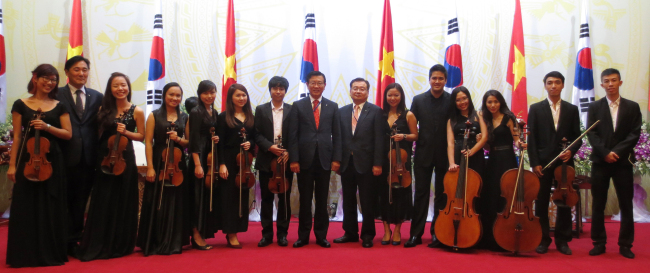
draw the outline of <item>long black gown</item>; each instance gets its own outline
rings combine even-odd
[[[53,172],[48,180],[40,182],[33,182],[25,178],[23,171],[30,157],[25,148],[16,169],[16,181],[13,190],[10,219],[8,229],[6,263],[12,267],[28,267],[62,265],[68,261],[67,254],[67,217],[66,178],[63,154],[60,148],[60,139],[42,130],[39,134],[50,141],[50,150],[46,157],[51,164]],[[28,107],[22,100],[18,99],[14,102],[11,112],[20,114],[22,119],[23,134],[28,127],[36,111]],[[60,102],[51,110],[44,113],[42,120],[54,127],[61,128],[60,116],[67,113],[66,109]],[[35,130],[31,128],[28,139],[34,136]]]
[[[143,196],[137,244],[145,252],[149,228],[151,231],[148,251],[145,255],[157,254],[161,255],[180,254],[184,245],[188,245],[190,233],[188,195],[188,184],[186,180],[179,186],[174,186],[166,180],[163,192],[161,207],[158,209],[161,188],[158,179],[159,171],[162,167],[162,151],[166,148],[167,134],[167,128],[171,123],[161,109],[152,111],[155,123],[153,142],[153,162],[156,173],[156,179],[155,183],[146,182]],[[177,135],[182,138],[188,117],[186,113],[180,113],[175,123]],[[178,163],[181,170],[186,173],[185,155]],[[174,147],[184,150],[180,144],[174,142]]]
[[[91,193],[90,204],[80,247],[80,252],[78,258],[82,261],[88,261],[96,259],[107,259],[125,256],[133,252],[137,238],[139,194],[138,189],[138,176],[136,161],[132,142],[129,138],[127,146],[123,153],[123,157],[126,163],[126,167],[123,173],[117,176],[106,174],[101,170],[101,163],[105,156],[109,154],[108,139],[116,134],[117,124],[104,131],[100,138],[100,142],[94,186]],[[134,132],[136,128],[136,121],[131,118],[125,121],[126,130]],[[135,107],[134,103],[129,111],[132,117]]]
[[[389,199],[388,174],[390,170],[389,167],[388,158],[386,155],[386,159],[383,165],[383,170],[378,182],[381,203],[380,206],[380,213],[382,220],[387,222],[390,224],[398,224],[411,219],[410,214],[412,210],[412,184],[405,188],[392,188],[392,204],[390,204]],[[411,161],[413,142],[403,140],[399,143],[400,149],[406,150],[407,156],[407,160],[404,164],[406,169],[412,173],[411,165]],[[410,134],[410,129],[407,122],[406,116],[407,111],[396,119],[398,134]],[[388,147],[390,139],[387,137],[390,132],[390,127],[386,122],[386,132],[387,136],[384,144]],[[394,144],[392,148],[396,148]]]
[[[480,245],[483,248],[498,250],[500,249],[494,239],[493,230],[493,226],[498,213],[502,211],[506,200],[501,197],[500,186],[500,180],[502,175],[508,170],[518,167],[515,153],[513,147],[513,139],[511,131],[507,124],[510,119],[505,115],[499,125],[493,129],[493,139],[489,140],[490,151],[487,162],[487,166],[483,181],[483,186],[481,194],[479,210],[483,227],[483,236]]]
[[[240,129],[245,125],[240,121],[235,118],[236,124],[235,128],[230,128],[227,124],[225,118],[227,112],[222,112],[219,116],[218,121],[219,149],[219,162],[226,165],[229,174],[227,180],[220,179],[218,186],[220,203],[219,218],[221,229],[223,233],[228,234],[248,231],[249,203],[249,190],[241,190],[241,201],[242,217],[239,217],[240,188],[236,186],[235,178],[239,170],[236,160],[236,156],[240,151],[240,145],[242,142],[240,135]],[[247,133],[247,139],[251,144],[249,151],[254,151],[255,147],[254,141],[256,132],[254,126],[245,128]]]
[[[192,226],[197,228],[203,239],[214,238],[214,234],[218,231],[218,226],[216,210],[218,201],[218,180],[214,181],[213,189],[212,212],[210,210],[210,189],[204,186],[204,182],[209,170],[207,164],[207,156],[211,152],[212,146],[210,129],[214,126],[216,135],[218,112],[212,108],[212,117],[204,117],[204,113],[196,107],[191,112],[189,118],[189,128],[190,132],[189,141],[189,163],[186,177],[188,178],[190,189],[190,198],[192,206],[191,220]],[[204,178],[198,179],[194,174],[195,165],[193,158],[193,153],[198,153],[204,173]],[[215,151],[218,155],[217,147],[215,145]],[[218,164],[215,167],[218,173]]]
[[[460,116],[457,122],[453,126],[453,130],[455,142],[455,150],[454,148],[455,162],[456,164],[460,165],[461,159],[461,155],[462,146],[464,138],[464,132],[467,127],[465,123],[468,119],[468,117]],[[475,170],[479,175],[483,176],[483,173],[485,165],[485,158],[484,151],[485,150],[481,149],[473,155],[469,157],[468,166],[469,168]],[[467,143],[470,150],[476,144],[476,135],[482,132],[481,131],[479,120],[471,119],[470,132]]]

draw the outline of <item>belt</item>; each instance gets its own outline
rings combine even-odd
[[[504,145],[500,146],[496,146],[491,148],[492,151],[510,150],[513,150],[513,147],[509,145]]]

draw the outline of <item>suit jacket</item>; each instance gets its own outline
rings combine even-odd
[[[638,103],[632,101],[621,97],[618,110],[616,131],[614,130],[608,101],[606,97],[590,104],[588,110],[588,126],[590,126],[598,120],[600,120],[599,124],[587,134],[590,143],[592,147],[592,153],[590,157],[593,163],[607,163],[604,159],[610,152],[614,152],[620,157],[616,164],[631,165],[635,160],[633,149],[639,141],[642,122],[642,115]]]
[[[532,167],[539,166],[545,167],[548,163],[560,154],[562,150],[561,142],[564,137],[571,143],[580,136],[580,119],[578,107],[568,102],[562,100],[560,106],[560,114],[557,131],[555,128],[549,101],[546,99],[530,106],[528,120],[528,125],[530,133],[528,140],[528,150],[530,162]],[[570,150],[573,155],[578,151],[582,144],[582,140],[579,140]],[[571,159],[568,164],[574,164]]]
[[[258,105],[255,112],[255,125],[257,133],[255,141],[259,148],[256,160],[255,168],[262,171],[271,172],[270,165],[271,161],[277,157],[272,153],[267,150],[274,144],[274,140],[277,136],[274,135],[274,128],[272,108],[273,107],[272,102]],[[287,149],[289,142],[288,135],[289,137],[289,116],[291,111],[292,105],[285,103],[283,105],[282,128],[282,146]]]
[[[354,135],[352,132],[352,115],[354,104],[349,104],[340,108],[337,114],[341,133],[342,147],[342,158],[340,172],[346,171],[349,163],[350,155],[354,155],[354,166],[358,173],[367,173],[371,171],[373,166],[382,166],[383,160],[385,156],[384,152],[384,129],[385,119],[383,119],[383,112],[381,108],[369,102],[366,102],[360,112]]]
[[[84,109],[84,113],[81,119],[78,117],[71,91],[68,85],[59,88],[57,95],[58,100],[65,106],[70,115],[73,136],[70,140],[62,142],[62,147],[66,160],[67,167],[77,166],[82,159],[90,166],[94,166],[97,160],[98,142],[98,132],[97,115],[103,99],[103,94],[93,89],[86,87],[85,90],[86,96]]]
[[[341,137],[338,124],[336,120],[336,114],[338,110],[338,104],[321,96],[321,103],[320,120],[318,130],[316,126],[311,102],[309,96],[294,102],[289,119],[290,124],[289,141],[289,159],[291,163],[295,162],[299,162],[301,168],[306,169],[310,168],[317,149],[322,169],[330,170],[332,161],[341,161]]]

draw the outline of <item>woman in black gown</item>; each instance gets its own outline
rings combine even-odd
[[[500,180],[502,175],[508,170],[518,167],[513,144],[519,142],[516,119],[514,115],[509,109],[502,94],[498,91],[494,90],[490,90],[484,94],[481,110],[482,116],[486,122],[487,126],[487,145],[489,152],[486,171],[483,177],[483,189],[479,203],[480,212],[483,229],[483,236],[480,245],[483,248],[495,250],[500,250],[500,248],[494,239],[492,229],[498,213],[502,211],[506,200],[501,197],[500,188]]]
[[[100,152],[97,159],[97,169],[88,212],[78,257],[82,261],[88,261],[96,259],[107,259],[125,256],[133,252],[137,236],[139,195],[138,188],[138,175],[132,141],[144,141],[144,113],[142,109],[131,103],[131,86],[129,78],[124,74],[116,72],[111,75],[108,81],[101,107],[98,114],[98,121],[100,125]],[[110,136],[116,136],[117,132],[128,139],[128,144],[122,155],[126,163],[126,167],[120,175],[114,175],[111,169],[102,167],[101,163],[108,154],[111,148],[108,143]],[[126,112],[126,120],[115,121]]]
[[[199,83],[197,93],[200,103],[190,111],[189,122],[189,152],[190,156],[188,168],[188,181],[191,187],[190,194],[193,206],[192,217],[193,238],[192,243],[193,248],[204,250],[208,250],[212,248],[211,246],[206,244],[205,239],[210,238],[214,238],[214,234],[218,231],[215,206],[218,200],[217,179],[213,179],[212,190],[205,185],[205,177],[209,169],[207,165],[207,156],[212,150],[211,142],[218,143],[219,138],[216,132],[218,111],[214,109],[214,103],[216,96],[216,86],[212,81],[204,80]],[[213,137],[211,133],[211,129],[215,129]],[[212,203],[210,198],[212,192]],[[215,153],[217,152],[216,145],[215,147]]]
[[[447,127],[448,156],[449,164],[449,171],[458,171],[462,155],[469,153],[468,167],[472,169],[482,176],[485,164],[485,158],[483,148],[488,139],[482,137],[478,142],[476,137],[478,134],[487,135],[487,127],[482,117],[477,112],[474,107],[469,90],[465,86],[460,86],[453,90],[450,97],[449,117]],[[468,139],[468,143],[469,151],[462,150],[462,146],[464,137],[464,132],[467,127],[466,123],[469,119],[471,123],[470,128],[470,135]],[[485,190],[485,186],[483,186],[481,191]]]
[[[137,244],[143,251],[145,256],[152,254],[168,255],[181,253],[183,246],[189,244],[190,230],[189,226],[188,183],[184,181],[178,186],[174,186],[169,180],[165,180],[163,187],[158,178],[164,163],[162,159],[162,152],[166,148],[168,140],[173,142],[173,147],[183,150],[187,146],[189,141],[183,137],[189,116],[179,110],[183,92],[178,83],[172,82],[165,85],[163,89],[163,102],[159,109],[153,111],[147,119],[145,139],[147,163],[148,167],[146,181],[155,183],[145,183],[141,212]],[[187,170],[184,153],[182,157],[177,163],[184,174]],[[167,131],[172,122],[175,126],[174,130]]]
[[[219,213],[219,219],[222,232],[227,234],[226,238],[228,246],[234,248],[242,248],[237,236],[237,232],[244,232],[248,230],[249,200],[249,190],[241,190],[236,186],[235,179],[239,169],[236,159],[237,154],[240,152],[240,147],[251,152],[255,149],[251,140],[255,139],[254,118],[247,90],[242,84],[234,84],[228,89],[226,107],[226,111],[219,114],[217,131],[220,139],[219,144],[219,159],[220,167],[219,171],[220,179],[218,186],[220,208]],[[242,143],[242,139],[240,133],[241,128],[245,128],[247,135],[247,141]],[[240,205],[242,211],[240,216]]]
[[[399,245],[401,242],[401,225],[406,220],[410,220],[410,213],[412,209],[412,186],[396,188],[389,188],[388,177],[390,170],[388,160],[388,156],[386,158],[378,186],[380,189],[380,210],[384,228],[384,235],[381,241],[382,245],[388,245],[392,240],[392,245]],[[404,163],[405,169],[411,172],[411,159],[413,142],[418,139],[417,121],[415,115],[406,109],[405,102],[405,94],[401,85],[396,82],[387,86],[384,92],[383,108],[385,117],[387,121],[386,126],[386,130],[387,136],[390,132],[391,128],[395,123],[397,130],[397,134],[391,137],[394,142],[399,142],[400,149],[406,151],[408,160]],[[395,224],[394,231],[391,232],[390,225]],[[386,139],[386,146],[390,145],[388,136]],[[389,197],[389,191],[391,191],[392,203]],[[391,149],[395,148],[394,144]]]
[[[73,136],[69,115],[64,106],[55,99],[58,89],[59,75],[55,67],[48,64],[41,64],[33,71],[28,87],[28,92],[33,95],[29,98],[16,100],[11,108],[14,136],[7,178],[15,182],[13,191],[8,232],[6,262],[10,267],[28,267],[61,265],[68,261],[67,254],[67,205],[64,160],[59,140],[68,140]],[[45,138],[50,142],[49,152],[46,156],[52,167],[52,174],[47,180],[36,182],[27,179],[24,174],[25,165],[31,156],[24,147],[22,136],[28,131],[27,142],[35,136],[36,129],[40,131],[41,144]],[[41,120],[32,120],[37,110],[42,110],[43,115]]]

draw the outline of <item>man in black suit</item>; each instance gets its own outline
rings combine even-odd
[[[329,222],[327,211],[327,201],[329,190],[330,175],[331,171],[339,172],[341,157],[341,138],[336,114],[338,110],[338,105],[332,101],[322,97],[326,84],[325,75],[319,71],[312,71],[307,76],[309,96],[297,101],[293,105],[289,120],[290,124],[289,141],[289,158],[291,170],[298,174],[298,188],[300,195],[300,205],[298,239],[292,247],[301,247],[308,244],[312,223],[311,205],[313,196],[315,202],[314,225],[314,234],[316,238],[316,244],[329,249],[330,245],[326,238]]]
[[[635,161],[634,148],[639,140],[642,122],[642,115],[638,103],[621,97],[618,89],[622,84],[620,72],[612,68],[604,70],[601,74],[601,86],[606,90],[606,97],[591,103],[588,110],[588,127],[600,119],[599,124],[587,134],[592,148],[592,153],[590,157],[592,164],[591,180],[593,199],[591,236],[594,248],[588,253],[593,256],[604,253],[607,238],[604,223],[604,214],[610,182],[612,178],[616,192],[621,213],[621,223],[618,241],[619,253],[626,258],[634,258],[635,256],[631,249],[634,238],[633,199],[634,192],[633,183],[633,162]]]
[[[427,91],[414,97],[410,109],[417,119],[419,126],[419,137],[416,143],[414,158],[415,194],[410,233],[410,238],[403,247],[413,247],[422,243],[421,236],[423,235],[428,214],[432,173],[435,168],[435,178],[434,217],[430,229],[432,240],[428,247],[437,247],[441,245],[434,233],[434,224],[440,209],[444,208],[445,202],[443,197],[444,187],[443,180],[448,168],[447,147],[447,133],[446,128],[450,94],[444,91],[447,78],[447,72],[444,66],[436,64],[429,71],[429,83],[431,88]]]
[[[385,157],[383,146],[385,121],[382,123],[382,108],[367,101],[370,85],[368,81],[362,78],[354,78],[350,84],[350,93],[353,103],[342,107],[337,114],[337,119],[341,130],[342,150],[341,154],[342,158],[340,170],[343,195],[343,227],[345,234],[341,237],[334,240],[335,243],[357,242],[359,238],[359,231],[357,219],[357,204],[356,193],[358,188],[363,220],[361,232],[362,246],[368,248],[374,246],[372,241],[376,234],[375,229],[375,216],[374,205],[378,196],[375,176],[381,175],[383,158]]]
[[[275,159],[279,167],[280,160],[286,164],[288,160],[288,153],[286,149],[288,143],[289,127],[289,121],[288,117],[292,106],[283,102],[290,83],[285,77],[275,76],[270,79],[268,85],[272,101],[257,106],[255,113],[255,126],[258,133],[255,140],[259,148],[256,160],[255,168],[259,171],[259,176],[262,200],[261,207],[262,238],[258,244],[259,247],[269,246],[273,241],[273,203],[276,196],[269,190],[269,181],[274,171],[271,167],[271,162]],[[283,172],[289,187],[286,192],[278,194],[278,200],[276,219],[278,246],[288,246],[287,238],[290,216],[291,216],[290,203],[291,186],[293,178],[293,173],[287,165]],[[277,137],[281,137],[281,146],[276,145]]]
[[[86,207],[92,186],[98,148],[98,129],[96,119],[97,114],[102,102],[103,94],[95,90],[85,87],[88,77],[90,61],[82,56],[74,56],[65,62],[65,73],[69,81],[66,86],[60,87],[57,95],[58,99],[66,108],[70,114],[73,136],[69,141],[63,141],[62,148],[66,159],[67,179],[68,219],[69,219],[68,250],[69,254],[74,255],[82,235]]]
[[[540,188],[535,206],[536,217],[539,217],[542,230],[542,240],[535,252],[542,254],[546,253],[552,240],[549,234],[550,230],[549,224],[548,209],[555,168],[565,162],[573,167],[573,156],[578,150],[582,143],[581,139],[569,150],[562,154],[562,139],[566,138],[571,143],[581,135],[579,109],[574,105],[561,99],[561,93],[564,87],[564,77],[560,72],[552,71],[543,78],[544,87],[548,94],[548,99],[531,105],[529,110],[528,123],[530,134],[528,140],[528,151],[530,162],[534,172],[540,179]],[[567,243],[572,240],[572,224],[571,207],[558,206],[554,236],[557,250],[563,254],[568,255],[573,254]],[[562,161],[557,161],[546,170],[542,169],[559,154]]]

